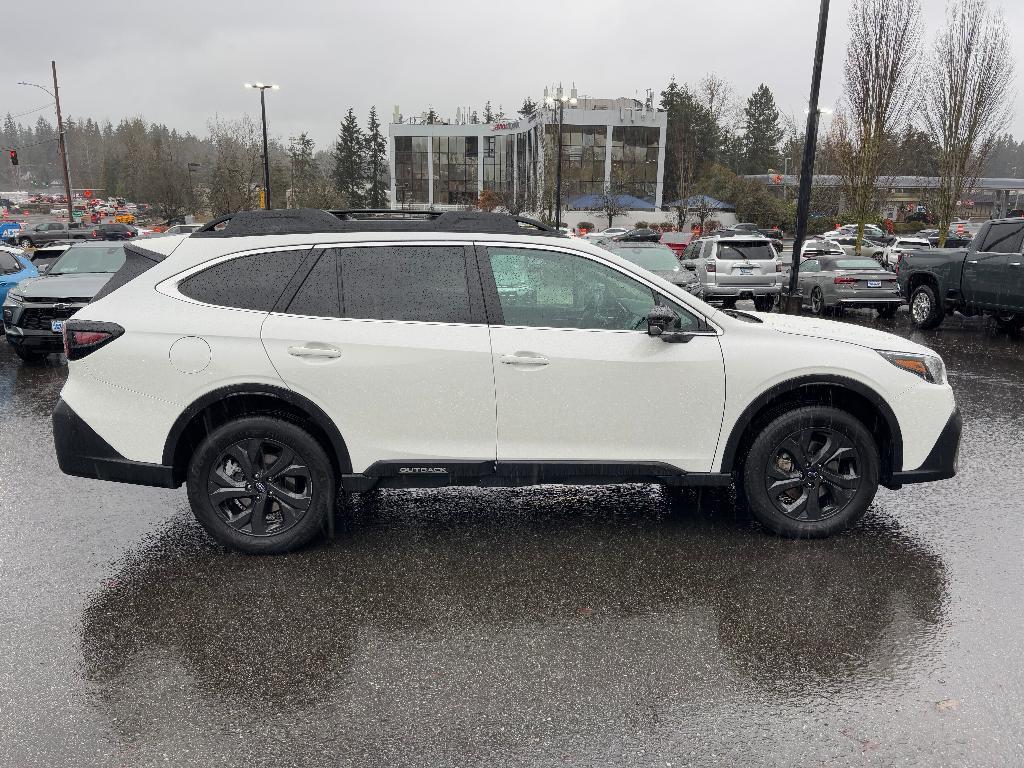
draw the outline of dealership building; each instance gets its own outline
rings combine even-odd
[[[492,123],[474,123],[467,119],[468,110],[460,110],[454,122],[440,122],[423,116],[405,120],[397,113],[389,127],[391,199],[393,208],[432,208],[442,210],[472,206],[487,189],[506,199],[536,200],[544,183],[545,166],[551,174],[557,149],[559,110],[542,106],[532,116],[501,119]],[[567,220],[577,219],[572,210],[584,211],[612,182],[637,211],[652,211],[662,206],[667,113],[650,108],[650,104],[630,98],[611,99],[577,98],[575,106],[566,104],[562,118],[562,151],[563,205]]]

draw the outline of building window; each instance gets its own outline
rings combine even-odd
[[[478,198],[478,136],[436,136],[432,138],[434,203],[440,205],[474,205]]]
[[[484,189],[492,190],[500,195],[509,195],[513,192],[514,176],[514,150],[515,136],[512,134],[484,137],[483,174],[484,172],[483,185]]]
[[[400,207],[406,204],[429,204],[428,153],[428,137],[395,136],[394,140],[396,201]]]
[[[614,126],[612,137],[612,166],[611,170],[613,184],[626,194],[634,196],[651,204],[656,202],[658,160],[660,129],[655,127],[639,126]]]
[[[604,190],[607,128],[603,126],[585,126],[563,124],[562,129],[562,177],[568,208],[574,208],[577,200],[587,196],[601,194]],[[554,150],[557,154],[558,127],[556,123],[546,126],[546,140],[553,143]]]

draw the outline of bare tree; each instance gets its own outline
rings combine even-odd
[[[605,187],[604,191],[597,196],[592,207],[587,211],[607,218],[609,228],[613,226],[613,219],[626,213],[629,209],[624,199],[626,192],[620,175],[613,172],[611,184]]]
[[[1008,122],[1012,107],[1009,95],[1014,77],[1013,53],[1004,17],[985,0],[957,0],[948,7],[945,26],[938,34],[925,72],[922,110],[928,133],[939,147],[939,188],[936,195],[936,213],[938,218],[940,246],[944,245],[947,233],[964,193],[973,186],[994,146],[997,135]]]
[[[864,225],[878,214],[877,180],[891,144],[886,138],[901,130],[909,120],[920,39],[920,0],[852,0],[849,19],[850,33],[844,70],[844,92],[841,110],[834,120],[831,135],[842,178],[847,205],[858,226],[858,254],[863,240]]]

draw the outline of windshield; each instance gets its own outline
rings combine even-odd
[[[872,269],[877,270],[881,266],[875,261],[868,258],[854,258],[850,259],[836,259],[833,266],[837,269]]]
[[[114,245],[107,247],[88,245],[69,248],[55,263],[47,274],[115,273],[125,262],[125,254],[122,246]]]
[[[611,251],[621,257],[645,269],[652,271],[673,271],[678,269],[679,263],[672,250],[666,246],[658,246],[649,247],[616,248]]]
[[[774,260],[775,252],[768,242],[762,241],[723,241],[719,242],[717,258],[727,260]]]

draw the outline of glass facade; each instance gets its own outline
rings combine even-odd
[[[433,164],[433,203],[440,205],[475,205],[478,199],[478,136],[434,136],[432,140]]]
[[[562,175],[568,207],[573,207],[574,200],[583,196],[602,194],[604,190],[607,130],[606,126],[586,126],[563,124],[562,129]],[[557,153],[558,125],[546,126],[546,140],[552,142]]]
[[[658,158],[660,131],[658,127],[638,126],[614,126],[612,134],[612,181],[627,194],[632,195],[652,204],[656,202]]]
[[[395,175],[396,201],[399,206],[406,204],[425,204],[429,202],[428,153],[429,144],[428,137],[400,137],[395,137]]]
[[[514,173],[514,156],[515,134],[505,134],[494,136],[482,136],[483,146],[483,157],[484,189],[489,189],[501,194],[509,194],[513,191]]]

